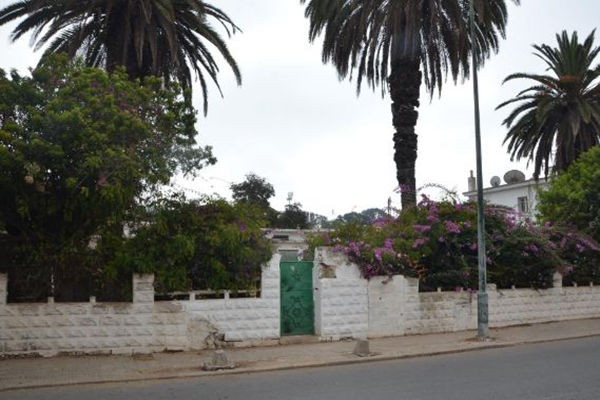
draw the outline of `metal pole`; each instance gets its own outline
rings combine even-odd
[[[475,25],[473,0],[470,0],[470,20],[472,51],[472,63],[475,121],[476,155],[477,165],[477,194],[478,216],[478,263],[479,287],[477,299],[478,305],[478,339],[485,340],[489,338],[488,295],[486,289],[486,262],[485,229],[484,202],[483,191],[482,166],[480,117],[479,100],[478,75],[477,54],[477,43],[475,37]]]

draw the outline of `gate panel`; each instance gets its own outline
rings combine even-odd
[[[312,273],[313,262],[282,262],[280,267],[281,273],[281,335],[307,335],[314,334],[314,309]]]

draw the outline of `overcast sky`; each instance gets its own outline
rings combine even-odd
[[[321,64],[320,44],[310,45],[307,40],[308,23],[298,0],[208,0],[221,8],[244,30],[229,41],[231,51],[242,69],[243,85],[239,88],[224,63],[220,80],[225,97],[221,100],[215,87],[211,89],[208,118],[198,117],[199,142],[213,146],[218,163],[202,172],[196,181],[179,181],[179,185],[204,193],[217,193],[225,197],[230,197],[229,183],[243,180],[245,174],[252,172],[264,177],[275,186],[276,197],[272,203],[278,210],[284,207],[288,192],[294,192],[293,200],[303,203],[304,209],[328,216],[371,207],[384,207],[390,195],[396,205],[400,198],[392,191],[396,186],[389,98],[364,90],[357,99],[354,83],[339,80],[333,66]],[[509,169],[527,170],[525,163],[511,163],[502,142],[507,130],[500,124],[509,110],[493,111],[499,103],[514,96],[523,85],[519,83],[500,84],[506,75],[516,71],[543,72],[543,63],[532,55],[531,44],[554,44],[556,32],[577,30],[581,36],[587,36],[598,24],[600,12],[599,0],[523,0],[520,7],[510,6],[507,41],[502,42],[500,52],[486,64],[480,75],[484,180],[487,186],[492,175],[502,175]],[[423,91],[417,132],[419,136],[419,156],[417,162],[417,185],[436,183],[465,192],[469,171],[475,169],[474,131],[471,82],[455,85],[448,81],[440,97],[429,101],[429,96]],[[34,53],[27,38],[11,45],[7,39],[13,25],[0,27],[0,68],[24,71],[37,63],[40,53]],[[0,0],[1,9],[15,0]],[[201,110],[201,98],[195,97],[195,106]]]

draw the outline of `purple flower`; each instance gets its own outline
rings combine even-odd
[[[413,242],[412,248],[416,248],[421,246],[425,244],[429,241],[429,238],[420,238],[422,239],[418,239]]]
[[[467,222],[463,222],[465,223],[463,224],[465,228],[471,228],[472,226],[472,225],[471,221],[465,221]]]
[[[444,237],[439,237],[438,240],[440,243],[444,243],[446,241]]]
[[[388,238],[385,240],[384,247],[387,249],[391,249],[393,248],[394,240],[390,238]]]
[[[348,253],[352,254],[358,257],[361,255],[361,252],[359,247],[357,243],[353,242],[350,242],[348,246]]]
[[[345,252],[345,247],[340,245],[336,245],[333,249],[334,252]]]
[[[578,252],[581,253],[585,251],[585,247],[578,243],[575,245]]]
[[[458,234],[461,232],[458,224],[452,221],[445,221],[445,227],[448,233],[451,233]]]
[[[438,222],[440,221],[438,217],[437,216],[433,214],[429,214],[426,218],[428,221],[433,223]]]
[[[472,244],[470,247],[470,249],[474,251],[475,250],[477,250],[477,244]]]
[[[430,230],[431,230],[431,226],[427,225],[413,225],[413,229],[414,229],[420,232],[420,233],[424,233]]]
[[[374,256],[377,261],[382,262],[382,256],[383,250],[379,248],[374,250]]]

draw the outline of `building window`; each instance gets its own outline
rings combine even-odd
[[[529,211],[528,201],[528,197],[524,196],[526,197],[519,197],[518,200],[518,211],[522,213],[528,213]]]

